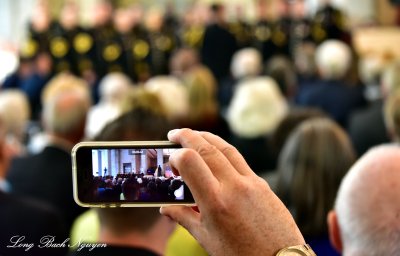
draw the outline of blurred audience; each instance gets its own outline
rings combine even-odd
[[[219,84],[225,77],[229,76],[229,68],[233,54],[237,49],[237,43],[234,36],[229,31],[227,27],[225,7],[220,4],[214,4],[210,7],[211,15],[210,23],[206,26],[203,39],[203,43],[200,52],[202,61],[212,72]]]
[[[345,77],[349,70],[352,60],[352,55],[350,47],[344,43],[336,40],[327,40],[317,47],[315,56],[316,60],[316,65],[321,79],[314,84],[308,86],[302,90],[298,96],[298,103],[303,106],[317,107],[322,109],[343,127],[346,128],[350,113],[357,108],[362,106],[363,102],[362,92],[356,87],[350,85],[345,81]]]
[[[3,120],[5,128],[6,136],[6,144],[10,145],[17,151],[21,154],[26,153],[25,144],[28,138],[27,139],[28,126],[30,118],[30,112],[29,103],[27,97],[21,91],[14,89],[10,90],[0,91],[0,116]]]
[[[238,85],[232,100],[227,110],[226,119],[232,133],[232,137],[229,142],[235,146],[244,157],[252,169],[257,173],[274,169],[274,159],[272,159],[271,150],[268,146],[268,141],[272,133],[282,119],[287,113],[288,109],[288,105],[285,98],[281,93],[278,86],[275,81],[268,77],[258,77],[260,78],[249,79],[244,81]]]
[[[383,107],[385,99],[390,95],[393,94],[400,85],[396,85],[400,80],[400,67],[391,66],[395,64],[385,63],[383,60],[376,56],[369,57],[366,57],[359,62],[360,77],[365,86],[365,97],[369,103],[366,107],[356,111],[350,116],[348,127],[348,131],[354,145],[355,149],[359,156],[363,155],[369,148],[376,145],[389,142],[390,138],[384,121]],[[398,81],[396,82],[396,76]]]
[[[286,141],[295,128],[299,125],[304,121],[313,118],[321,117],[326,117],[326,114],[322,111],[316,108],[291,108],[286,116],[281,120],[271,136],[270,142],[271,152],[273,155],[273,159],[277,160],[284,145]],[[272,173],[267,173],[266,179],[272,188],[274,188],[276,181],[276,173],[274,172]]]
[[[399,255],[400,251],[399,222],[399,214],[400,172],[400,148],[396,145],[384,145],[375,147],[362,156],[352,167],[344,178],[340,186],[336,199],[334,210],[329,213],[328,219],[330,238],[333,245],[343,256],[354,255]]]
[[[157,76],[148,80],[145,84],[145,88],[151,92],[155,93],[159,98],[165,111],[169,121],[177,125],[183,119],[188,115],[189,107],[188,89],[184,85],[180,80],[172,76]]]
[[[269,76],[275,80],[279,86],[281,92],[287,99],[290,103],[294,103],[294,98],[297,93],[297,79],[296,75],[295,68],[290,59],[283,55],[277,55],[270,58],[266,65],[265,70],[265,74]]]
[[[120,103],[122,99],[125,95],[131,86],[131,80],[127,76],[122,73],[115,73],[108,73],[100,82],[99,86],[99,90],[100,98],[98,103],[90,108],[88,113],[86,126],[85,129],[85,134],[87,138],[94,138],[102,129],[106,124],[113,120],[120,115],[121,109]]]
[[[262,73],[262,58],[261,54],[257,49],[253,48],[245,48],[241,49],[234,53],[230,66],[231,76],[225,78],[220,84],[218,92],[218,100],[221,104],[222,112],[224,113],[232,98],[237,84],[246,79],[260,76]]]
[[[291,134],[284,145],[279,157],[277,185],[275,190],[277,194],[291,212],[300,230],[317,255],[337,255],[329,243],[326,217],[329,211],[333,206],[334,200],[342,178],[356,159],[354,151],[350,141],[345,131],[333,121],[327,118],[311,118],[301,123]]]
[[[0,121],[0,204],[1,208],[0,215],[0,224],[1,228],[0,237],[0,254],[12,256],[25,255],[65,255],[67,248],[38,248],[35,244],[45,236],[56,236],[55,242],[63,242],[62,238],[65,236],[65,227],[60,215],[57,211],[50,206],[39,201],[34,200],[21,196],[17,196],[11,193],[10,187],[8,183],[5,179],[11,159],[16,152],[5,143],[6,137],[6,129],[1,119]],[[22,243],[28,245],[24,247],[21,246]]]
[[[11,192],[18,195],[24,195],[41,200],[50,204],[58,210],[62,215],[65,226],[69,230],[75,217],[84,210],[74,202],[72,192],[72,166],[70,153],[73,146],[83,138],[86,119],[86,115],[90,105],[90,98],[86,82],[71,75],[61,74],[51,80],[43,93],[43,123],[46,134],[48,138],[48,144],[40,153],[16,158],[11,162],[7,178],[11,185]],[[64,237],[68,237],[67,233]]]

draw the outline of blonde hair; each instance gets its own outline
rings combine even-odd
[[[43,106],[43,115],[42,117],[47,131],[59,134],[66,134],[77,131],[75,129],[81,129],[86,119],[86,115],[91,103],[91,101],[87,83],[83,80],[72,75],[66,74],[60,74],[54,78],[47,84],[42,96]]]
[[[13,136],[20,141],[22,141],[25,134],[27,124],[30,118],[30,109],[29,102],[25,94],[18,90],[7,90],[0,92],[0,116],[2,117],[5,128],[5,132]]]
[[[287,113],[288,109],[288,105],[277,84],[271,77],[260,77],[258,78],[248,79],[238,85],[234,94],[231,102],[227,110],[227,120],[232,132],[239,136],[247,138],[253,138],[266,135],[274,131],[274,130],[281,120]]]
[[[398,91],[391,95],[386,100],[384,106],[384,118],[386,127],[389,133],[392,137],[394,139],[400,142],[400,91]]]

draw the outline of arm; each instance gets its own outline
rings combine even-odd
[[[161,213],[175,220],[187,229],[211,255],[274,255],[282,248],[294,245],[305,244],[304,240],[290,213],[269,187],[267,183],[251,170],[244,159],[237,150],[222,139],[210,133],[193,131],[189,129],[172,130],[168,135],[169,140],[181,144],[183,148],[171,155],[170,162],[174,172],[178,172],[188,185],[194,197],[199,211],[187,206],[172,206],[160,208]]]

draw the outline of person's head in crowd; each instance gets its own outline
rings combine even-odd
[[[233,55],[231,63],[231,71],[233,78],[238,80],[240,79],[259,76],[262,71],[262,58],[261,54],[257,49],[253,48],[245,48],[238,51]]]
[[[345,131],[337,124],[333,121],[327,118],[312,118],[301,123],[291,134],[285,144],[279,156],[278,165],[278,178],[277,182],[276,193],[290,210],[303,235],[307,237],[315,237],[327,235],[328,230],[327,228],[326,217],[330,209],[332,209],[336,194],[342,178],[354,162],[356,158],[352,145]]]
[[[108,103],[113,104],[118,104],[122,98],[127,92],[131,86],[132,82],[128,76],[122,73],[117,72],[113,72],[106,75],[100,82],[99,86],[100,102]]]
[[[223,25],[225,22],[226,17],[225,16],[225,7],[223,4],[219,3],[214,3],[213,5],[212,3],[210,7],[211,21],[220,25]]]
[[[40,33],[47,31],[50,27],[52,17],[51,16],[48,2],[44,0],[38,0],[35,6],[34,6],[30,20],[31,26],[33,30],[34,31]]]
[[[299,125],[304,121],[312,118],[321,117],[326,117],[326,114],[320,110],[316,108],[292,108],[286,116],[281,120],[271,136],[271,140],[270,142],[275,156],[278,157],[286,141],[295,128]]]
[[[317,70],[315,60],[315,45],[312,43],[307,42],[300,44],[299,47],[296,47],[294,53],[294,60],[293,60],[296,72],[299,76],[301,78],[307,79],[308,78],[314,78],[317,74]]]
[[[315,60],[318,72],[321,78],[325,80],[340,80],[344,78],[347,74],[351,66],[352,60],[352,55],[350,47],[342,41],[330,39],[325,41],[317,47],[315,54]]]
[[[71,30],[75,28],[79,25],[79,8],[76,2],[74,1],[65,1],[65,2],[61,10],[59,21],[63,28],[67,30]]]
[[[147,110],[156,113],[160,115],[166,116],[166,112],[164,108],[160,99],[156,93],[152,92],[145,88],[141,86],[132,87],[121,100],[121,109],[122,113],[126,113],[134,109],[138,108]]]
[[[384,106],[384,115],[385,125],[389,136],[393,141],[400,142],[400,91],[397,91],[386,99]]]
[[[235,91],[230,105],[228,106],[226,119],[231,130],[237,136],[245,138],[253,138],[267,135],[273,132],[276,127],[283,117],[287,114],[288,107],[287,101],[281,93],[277,84],[272,78],[266,77],[258,77],[260,78],[249,79],[240,83]]]
[[[265,74],[271,77],[276,81],[280,88],[282,93],[284,94],[287,99],[291,99],[295,96],[297,89],[297,81],[296,72],[294,67],[290,59],[283,55],[274,56],[267,62],[265,70]]]
[[[49,53],[45,52],[39,52],[34,58],[33,62],[34,64],[34,73],[44,78],[46,78],[50,76],[52,74],[53,70],[53,61]]]
[[[181,48],[172,54],[170,61],[170,66],[171,74],[177,77],[181,77],[200,64],[198,53],[193,49],[189,48]]]
[[[127,8],[119,8],[114,11],[113,20],[114,26],[117,31],[122,34],[126,34],[130,32],[134,26],[135,20],[134,22],[134,17],[131,16],[131,10]]]
[[[162,105],[166,112],[168,119],[172,122],[179,122],[181,119],[186,117],[189,109],[188,104],[188,90],[180,80],[174,77],[170,76],[157,76],[148,80],[145,84],[145,88],[154,93],[160,98]]]
[[[130,245],[142,247],[152,250],[160,255],[164,255],[167,241],[175,227],[175,223],[168,218],[160,215],[158,208],[111,208],[109,209],[98,209],[101,228],[99,240],[111,245],[129,246]],[[100,141],[137,140],[167,140],[167,133],[171,126],[165,116],[150,109],[144,108],[139,106],[121,116],[106,126],[95,139]],[[131,191],[135,189],[136,180],[132,182]],[[127,179],[124,184],[129,181]]]
[[[51,80],[46,86],[42,94],[43,111],[42,116],[43,125],[46,133],[54,140],[69,147],[79,142],[83,138],[87,112],[91,104],[91,100],[87,83],[83,80],[70,74],[59,74]]]
[[[380,57],[376,55],[367,55],[362,57],[358,61],[358,71],[359,77],[361,81],[365,87],[364,95],[367,100],[372,101],[382,98],[380,86],[381,76],[386,64],[384,60]]]
[[[26,138],[27,127],[30,117],[30,109],[29,102],[25,94],[18,90],[5,90],[0,92],[0,115],[3,120],[6,131],[7,136],[17,140],[18,142],[23,143]]]
[[[101,27],[106,25],[110,23],[112,19],[113,11],[114,11],[113,6],[110,0],[99,0],[98,2],[97,0],[92,13],[93,17],[92,18],[92,22],[95,27]]]
[[[400,255],[400,227],[399,223],[400,201],[400,149],[398,145],[380,145],[370,150],[361,157],[351,168],[344,178],[340,186],[336,199],[334,211],[329,212],[328,220],[330,235],[330,239],[335,248],[345,256],[374,255]]]
[[[100,81],[99,90],[100,98],[98,103],[89,110],[85,131],[85,135],[89,138],[93,138],[96,134],[100,132],[103,127],[109,122],[113,120],[121,114],[121,102],[131,87],[131,81],[125,74],[117,72],[106,74],[106,76]]]
[[[386,67],[383,71],[381,79],[381,83],[382,93],[384,98],[397,92],[400,88],[400,60],[397,60],[392,63]]]
[[[164,15],[163,11],[159,8],[151,8],[146,11],[145,19],[144,24],[147,29],[151,32],[160,32],[164,25]]]
[[[189,123],[198,123],[207,122],[207,119],[210,123],[215,119],[218,114],[218,106],[216,92],[217,94],[217,83],[212,73],[207,67],[199,66],[186,75],[183,80],[188,90],[188,109],[189,107],[187,118],[186,118]]]

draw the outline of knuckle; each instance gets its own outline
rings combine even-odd
[[[188,148],[184,148],[179,151],[179,154],[175,155],[174,161],[180,166],[187,166],[191,164],[197,156],[197,152],[192,149]]]
[[[217,151],[217,149],[215,145],[205,143],[198,146],[197,151],[201,156],[205,156],[214,155]]]
[[[221,149],[221,152],[225,155],[234,155],[239,154],[239,152],[234,146],[230,145],[228,145]]]

